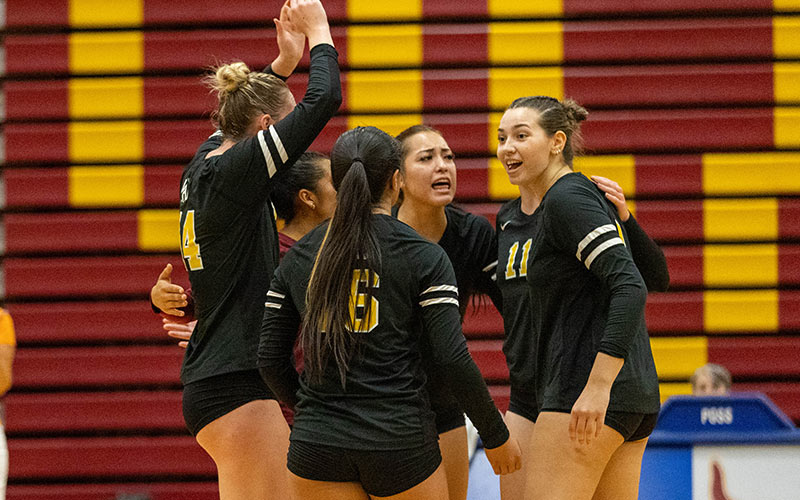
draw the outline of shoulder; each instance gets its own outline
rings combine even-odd
[[[477,237],[482,237],[488,234],[490,235],[494,233],[494,229],[489,221],[484,217],[473,214],[453,205],[447,205],[445,209],[448,221],[448,225],[452,225],[456,233],[463,239],[471,240]]]
[[[597,187],[586,177],[580,173],[571,173],[560,178],[547,192],[542,202],[545,213],[553,215],[567,216],[589,206],[598,206],[605,209],[604,199],[600,196]]]
[[[223,143],[222,132],[217,131],[207,138],[198,148],[194,156],[184,169],[182,178],[184,179],[201,175],[207,170],[210,163],[206,158],[209,153],[219,147]]]
[[[429,260],[441,254],[447,258],[443,249],[437,244],[428,240],[420,235],[411,227],[405,223],[393,217],[378,215],[376,220],[382,233],[381,236],[390,238],[400,251],[409,258],[415,260],[420,259]]]
[[[291,266],[306,263],[313,265],[317,253],[326,233],[329,221],[326,221],[310,231],[299,240],[290,246],[286,252],[278,268],[288,269]]]

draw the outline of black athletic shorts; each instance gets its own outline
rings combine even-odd
[[[184,386],[182,402],[184,421],[191,434],[196,436],[199,431],[211,422],[245,404],[255,400],[276,399],[260,376],[257,370],[249,370],[223,374],[202,379],[188,384]]]
[[[378,451],[368,451],[348,449],[292,440],[288,452],[287,467],[294,474],[307,480],[338,482],[358,482],[368,494],[381,497],[395,495],[407,490],[419,484],[432,475],[440,465],[442,459],[437,441],[413,449]]]
[[[658,417],[658,413],[647,414],[631,412],[612,411],[606,413],[604,423],[622,435],[624,441],[637,441],[648,437],[652,432],[655,427]],[[542,412],[549,411],[553,412],[570,413],[572,410],[554,409],[543,409]]]
[[[512,386],[510,393],[510,397],[508,411],[525,418],[532,422],[536,422],[539,413],[535,398],[534,396],[516,390]]]
[[[658,418],[658,413],[647,414],[628,412],[615,412],[607,412],[605,419],[605,424],[619,432],[623,437],[625,441],[637,441],[648,437],[654,429]]]

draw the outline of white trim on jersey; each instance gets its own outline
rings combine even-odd
[[[444,297],[436,298],[424,300],[419,302],[420,306],[424,307],[437,304],[453,304],[459,306],[458,300],[454,298]]]
[[[584,263],[588,270],[592,263],[602,252],[611,247],[618,245],[624,245],[623,241],[619,237],[615,237],[608,240],[599,245],[588,255]]]
[[[288,161],[288,155],[284,146],[273,124],[269,127],[269,131],[280,157],[282,162],[285,163]]]
[[[268,174],[270,178],[276,173],[277,169],[274,160],[266,142],[265,135],[265,131],[258,131],[257,137],[264,156],[268,171]]]
[[[584,249],[594,240],[601,235],[616,230],[616,226],[612,224],[609,224],[598,227],[589,233],[582,239],[577,248],[576,257],[581,261],[581,254]]]
[[[285,299],[286,297],[286,295],[270,290],[267,292],[267,296],[270,297],[275,297],[281,299]]]
[[[441,291],[452,292],[458,295],[458,289],[456,286],[446,285],[441,285],[435,286],[430,287],[421,293],[420,296],[430,293],[437,292],[443,292]]]
[[[265,307],[269,308],[280,309],[281,309],[282,305],[280,304],[275,303],[271,302],[265,302]]]
[[[487,272],[496,267],[498,263],[498,262],[496,259],[495,261],[486,266],[482,269],[482,272]]]

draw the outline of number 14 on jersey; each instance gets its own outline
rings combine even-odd
[[[194,271],[203,269],[203,263],[200,251],[200,245],[196,242],[195,229],[195,210],[188,210],[185,217],[182,228],[181,249],[182,255],[184,260],[184,264],[188,270]]]

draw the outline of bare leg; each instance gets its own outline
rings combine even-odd
[[[405,491],[398,494],[386,497],[378,497],[370,494],[370,498],[375,499],[406,500],[447,500],[447,482],[443,467],[440,465],[434,473],[423,481],[415,486]]]
[[[466,427],[462,426],[439,435],[439,445],[442,457],[442,466],[445,473],[449,500],[465,500],[467,496],[467,491],[469,472],[468,444]]]
[[[604,425],[599,436],[588,445],[580,445],[575,441],[570,440],[568,432],[570,417],[569,413],[543,412],[537,418],[529,451],[528,472],[525,488],[525,500],[588,500],[592,498],[609,460],[623,442],[622,436],[610,427]]]
[[[642,458],[648,439],[643,439],[635,442],[625,442],[616,450],[607,464],[594,495],[593,500],[637,500]]]
[[[523,456],[522,467],[514,473],[500,476],[500,491],[502,500],[523,500],[525,491],[525,481],[529,467],[528,462],[537,459],[529,455],[529,450],[532,450],[532,440],[535,423],[526,418],[509,411],[505,413],[505,421],[512,437],[516,438],[522,451]]]
[[[288,474],[286,463],[289,441],[289,429],[275,400],[257,400],[248,403],[215,420],[199,431],[196,437],[197,441],[216,463],[219,480],[220,500],[284,500],[289,498]]]
[[[340,482],[316,481],[302,478],[288,471],[293,498],[300,500],[326,500],[330,499],[345,500],[368,500],[369,496],[364,491],[359,483],[351,482]]]

